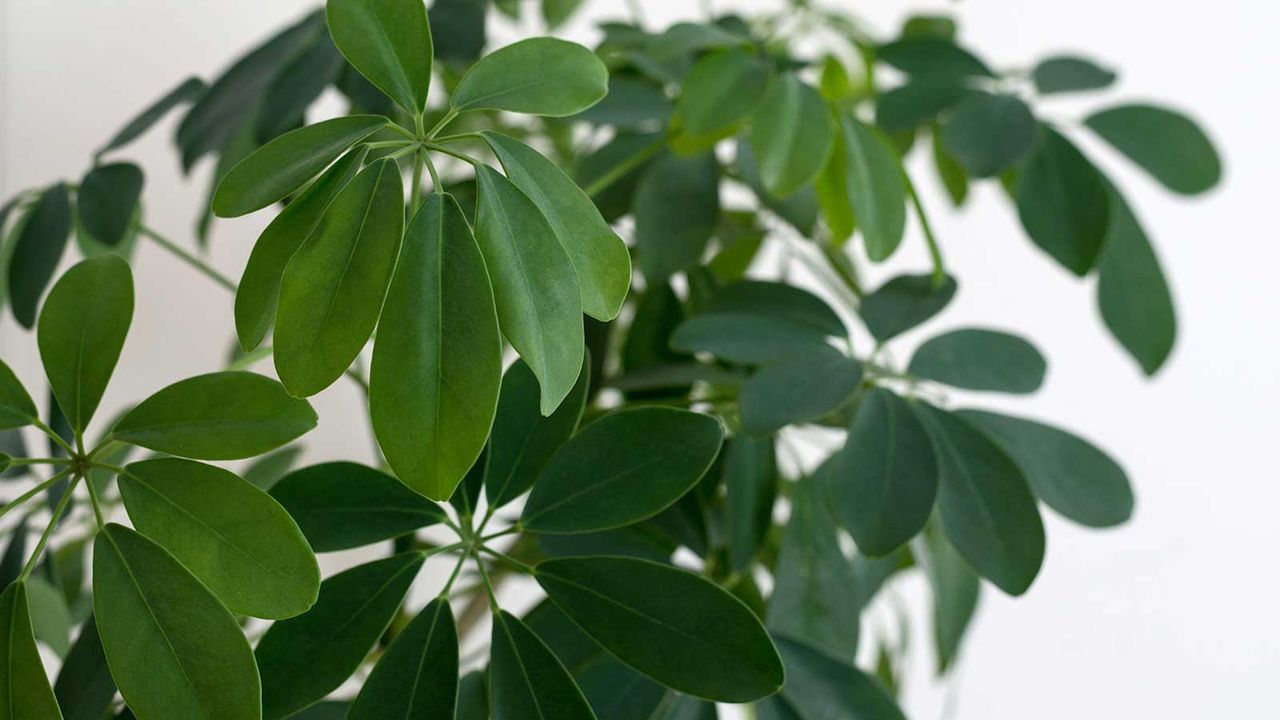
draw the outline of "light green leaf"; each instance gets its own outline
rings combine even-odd
[[[961,643],[975,613],[980,595],[980,577],[960,555],[934,523],[924,533],[924,546],[927,551],[923,561],[931,590],[934,647],[937,654],[937,672],[942,675],[952,666],[959,653]]]
[[[1115,188],[1110,188],[1110,221],[1106,238],[1098,264],[1097,297],[1102,318],[1112,334],[1138,363],[1147,375],[1153,375],[1163,366],[1173,349],[1177,333],[1177,319],[1171,291],[1153,247],[1139,221],[1128,204]]]
[[[0,707],[6,708],[5,720],[62,720],[62,716],[45,672],[34,637],[28,600],[28,587],[26,583],[10,583],[0,596],[0,671]]]
[[[494,720],[597,720],[581,691],[558,658],[522,621],[504,610],[494,612],[492,629],[489,702]]]
[[[1075,56],[1053,56],[1040,61],[1032,71],[1032,78],[1037,90],[1041,95],[1103,89],[1113,84],[1117,77],[1115,72],[1103,67],[1088,59]]]
[[[1042,125],[1035,147],[1017,175],[1015,195],[1019,216],[1025,230],[1036,244],[1067,269],[1079,276],[1085,275],[1094,265],[1102,248],[1109,224],[1108,195],[1104,180],[1097,170],[1072,143],[1049,127]]]
[[[1204,193],[1219,183],[1222,173],[1221,161],[1210,139],[1196,123],[1185,115],[1163,107],[1141,104],[1131,104],[1112,107],[1087,117],[1084,124],[1171,191],[1188,195]]]
[[[294,397],[312,396],[336,381],[348,368],[366,344],[377,323],[401,245],[404,228],[403,191],[400,172],[394,161],[383,160],[365,169],[337,194],[317,229],[291,258],[282,277],[275,335],[275,366],[282,383]]]
[[[267,143],[234,166],[219,183],[212,202],[213,213],[221,217],[237,217],[258,210],[284,198],[302,186],[355,144],[388,124],[386,117],[370,115],[355,115],[331,119],[291,131]]]
[[[139,720],[163,720],[176,717],[258,720],[262,717],[258,673],[251,650],[235,619],[211,592],[160,546],[124,526],[109,524],[95,538],[93,567],[94,613],[107,660],[122,697]]]
[[[905,720],[905,716],[893,701],[877,683],[846,660],[833,658],[809,646],[784,637],[775,637],[775,641],[786,668],[787,683],[778,698],[795,712],[798,717],[807,720],[820,718],[836,720]]]
[[[39,412],[29,394],[9,366],[0,359],[0,429],[7,430],[33,424],[39,417]]]
[[[558,167],[526,144],[505,135],[485,131],[482,135],[501,163],[509,180],[532,200],[546,218],[572,262],[577,275],[584,313],[602,321],[608,321],[616,317],[626,297],[631,282],[631,261],[626,245],[603,219],[589,197]]]
[[[493,294],[485,264],[465,216],[452,195],[432,193],[410,224],[382,313],[382,330],[375,341],[370,379],[369,401],[373,427],[383,454],[401,482],[433,500],[446,501],[475,462],[488,437],[497,406],[502,366],[502,344]]]
[[[908,366],[908,373],[915,376],[970,390],[1024,394],[1035,392],[1042,385],[1046,369],[1045,359],[1032,344],[1017,336],[992,330],[968,328],[948,332],[930,339],[917,348]]]
[[[72,225],[72,209],[67,187],[61,182],[44,191],[15,227],[16,237],[8,261],[7,276],[8,294],[14,317],[23,328],[32,328],[35,324],[40,299],[53,276],[65,249]]]
[[[431,77],[433,50],[432,37],[424,4],[418,0],[328,0],[326,4],[327,23],[334,42],[353,67],[412,116],[422,112],[426,104]]]
[[[315,412],[306,401],[290,397],[278,382],[254,373],[233,371],[201,375],[177,382],[155,393],[126,414],[116,425],[112,433],[114,439],[170,454],[204,460],[227,460],[254,456],[285,445],[315,427],[317,420]]]
[[[859,121],[843,111],[839,116],[838,138],[819,183],[819,198],[837,241],[847,238],[854,228],[854,217],[861,231],[868,255],[875,262],[883,261],[893,254],[900,243],[905,229],[906,209],[906,191],[898,156],[882,132]]]
[[[77,192],[77,210],[80,230],[96,241],[110,247],[119,247],[129,230],[139,206],[139,199],[144,183],[144,173],[133,163],[116,163],[94,167],[83,177]]]
[[[765,435],[791,424],[819,419],[839,408],[858,387],[863,376],[861,363],[826,345],[812,347],[807,352],[795,354],[763,367],[742,386],[738,399],[743,429],[750,435]]]
[[[770,67],[750,49],[733,48],[708,54],[696,62],[685,77],[677,109],[678,116],[683,124],[683,129],[695,135],[712,135],[747,118],[764,101],[769,87]]]
[[[408,718],[453,718],[457,702],[459,678],[458,638],[452,612],[447,598],[437,598],[420,611],[416,618],[399,634],[376,664],[351,707],[347,720],[404,720]]]
[[[573,115],[592,106],[607,94],[608,73],[605,66],[595,54],[583,46],[562,40],[543,37],[523,40],[501,48],[483,57],[471,67],[458,83],[451,98],[451,107],[458,112],[489,109],[556,117]]]
[[[66,272],[50,292],[40,316],[37,338],[46,375],[60,407],[74,430],[81,432],[85,429],[98,405],[114,370],[131,323],[134,303],[132,276],[128,264],[117,256],[108,255],[82,261]]]
[[[993,176],[1014,165],[1028,153],[1034,145],[1037,127],[1035,119],[1026,103],[1014,95],[994,94],[970,90],[947,115],[941,126],[940,137],[944,145],[972,177],[981,178]]]
[[[121,496],[136,529],[164,547],[235,613],[274,619],[294,616],[306,611],[315,601],[320,581],[319,565],[293,518],[272,497],[229,471],[210,465],[174,458],[160,458],[130,464],[118,479]]]
[[[500,327],[507,338],[538,378],[541,388],[540,411],[548,416],[560,405],[577,381],[583,359],[584,338],[580,293],[573,265],[544,215],[522,191],[496,171],[480,165],[476,171],[480,194],[475,232],[492,279]]]
[[[306,614],[272,624],[258,644],[255,654],[262,680],[262,717],[266,720],[279,720],[314,704],[339,686],[356,670],[391,622],[424,561],[421,552],[409,552],[361,565],[326,579],[322,584],[317,602]]]
[[[636,190],[633,206],[636,226],[635,239],[641,269],[649,282],[658,282],[699,262],[720,216],[718,164],[713,154],[704,153],[689,157],[668,154],[661,157],[644,173]]]
[[[562,534],[591,532],[619,527],[651,517],[677,501],[703,477],[717,455],[724,436],[720,421],[710,416],[682,410],[652,407],[621,410],[589,425],[557,451],[538,478],[522,513],[522,527],[532,532]]]
[[[932,274],[897,275],[863,298],[858,310],[866,327],[878,341],[885,342],[925,322],[943,310],[951,301],[957,290],[956,280],[948,274],[940,285],[936,285]]]
[[[549,31],[557,28],[572,16],[575,11],[581,6],[583,0],[541,0],[541,7],[542,15]]]
[[[347,462],[331,462],[299,469],[282,478],[271,490],[271,494],[297,522],[315,552],[328,552],[359,547],[400,536],[445,520],[445,514],[440,507],[408,489],[389,475],[363,465]]]
[[[821,95],[793,74],[787,74],[774,83],[764,103],[754,114],[751,141],[761,180],[768,191],[779,198],[789,196],[815,177],[824,165],[832,142],[831,120]]]

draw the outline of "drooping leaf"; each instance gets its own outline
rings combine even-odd
[[[826,344],[764,366],[742,386],[738,399],[744,432],[753,435],[766,435],[790,424],[818,419],[839,408],[860,384],[863,376],[861,363]]]
[[[563,171],[532,148],[511,137],[485,131],[482,135],[501,163],[509,180],[530,198],[546,218],[573,264],[578,280],[584,313],[602,321],[612,320],[619,313],[631,281],[631,262],[625,243],[605,222],[591,200]]]
[[[17,580],[22,570],[26,560],[28,526],[29,520],[24,516],[19,518],[17,524],[9,531],[10,537],[3,554],[0,558],[0,588],[7,588]]]
[[[751,141],[761,180],[768,191],[778,197],[786,197],[814,178],[824,165],[832,140],[831,121],[822,98],[817,91],[793,74],[786,74],[774,83],[764,103],[754,115]]]
[[[140,403],[117,423],[112,433],[112,438],[161,452],[202,460],[227,460],[254,456],[285,445],[315,427],[318,417],[306,401],[290,397],[278,382],[254,373],[230,371],[192,377],[167,386]]]
[[[633,203],[636,227],[635,241],[641,268],[648,282],[658,282],[696,263],[702,256],[715,227],[720,212],[719,193],[719,169],[714,155],[706,153],[687,157],[670,154],[662,156],[650,166],[641,179]]]
[[[951,275],[946,276],[941,285],[936,284],[931,274],[895,276],[863,298],[859,308],[859,313],[867,328],[878,341],[885,342],[927,321],[939,313],[950,303],[957,290],[957,283]]]
[[[945,673],[953,664],[959,653],[961,643],[976,610],[980,592],[979,576],[960,555],[935,524],[924,533],[925,547],[928,552],[924,563],[932,594],[932,627],[938,674]]]
[[[543,469],[523,510],[522,523],[528,531],[542,533],[583,533],[619,527],[651,517],[677,501],[704,475],[719,452],[724,430],[716,418],[683,410],[653,407],[622,410],[590,424],[560,448]]]
[[[946,536],[966,560],[983,576],[1011,595],[1020,595],[1028,589],[1041,567],[1045,542],[1044,529],[1035,500],[1020,469],[998,445],[964,419],[922,403],[913,406],[930,435],[939,469],[938,508]]]
[[[358,547],[393,538],[442,521],[446,517],[440,507],[408,489],[393,478],[373,468],[351,462],[331,462],[299,469],[282,478],[271,490],[271,494],[295,520],[315,552],[329,552]]]
[[[778,698],[802,719],[829,718],[835,720],[905,720],[905,716],[892,699],[877,683],[847,661],[833,658],[805,644],[783,637],[775,637],[775,642],[786,668],[787,683]]]
[[[1068,55],[1045,58],[1036,64],[1032,71],[1032,76],[1037,92],[1043,95],[1103,89],[1113,84],[1117,76],[1114,71],[1101,66],[1086,58]]]
[[[1029,342],[1015,335],[984,329],[968,328],[948,332],[930,339],[917,348],[908,366],[908,372],[915,376],[970,390],[1014,393],[1021,394],[1036,392],[1042,384],[1046,370],[1046,361],[1038,350]]]
[[[124,526],[109,524],[95,538],[93,567],[94,615],[110,670],[126,703],[139,720],[161,720],[172,717],[215,717],[230,720],[261,720],[260,687],[254,657],[235,619],[211,592],[160,546]]]
[[[627,664],[671,688],[699,697],[726,702],[747,702],[776,692],[783,683],[783,668],[775,649],[756,616],[740,601],[706,579],[662,564],[627,558],[597,557],[547,560],[537,565],[537,580],[553,601],[595,640]]]
[[[102,720],[111,704],[118,689],[110,671],[94,617],[90,614],[81,627],[79,634],[66,657],[54,685],[54,692],[64,720]]]
[[[0,596],[0,670],[0,707],[6,708],[5,718],[15,720],[59,720],[63,718],[45,672],[35,641],[30,614],[27,583],[10,583]]]
[[[418,0],[326,0],[327,23],[334,42],[353,67],[411,115],[421,113],[425,107],[431,78],[433,52],[432,37],[424,4]]]
[[[95,167],[84,176],[77,191],[77,211],[80,230],[96,241],[109,247],[120,247],[125,238],[139,205],[139,199],[144,183],[144,175],[139,167],[131,163],[114,163]]]
[[[1026,419],[975,410],[964,410],[956,414],[983,432],[1006,452],[1019,467],[1036,495],[1049,506],[1066,517],[1089,527],[1109,527],[1125,523],[1132,514],[1134,499],[1132,488],[1122,468],[1105,453],[1083,439],[1053,426]]]
[[[711,135],[745,119],[764,101],[769,88],[770,74],[768,65],[751,50],[734,48],[708,54],[696,62],[685,77],[677,108],[677,112],[685,130],[695,135]]]
[[[1205,192],[1218,184],[1222,174],[1221,161],[1211,141],[1203,130],[1187,116],[1167,108],[1144,104],[1127,104],[1096,112],[1084,121],[1088,127],[1167,188],[1180,194],[1191,195]]]
[[[1042,124],[1035,147],[1018,174],[1015,194],[1018,211],[1023,227],[1034,242],[1064,267],[1079,276],[1085,275],[1094,265],[1102,248],[1109,222],[1108,195],[1102,176],[1072,143],[1052,129]]]
[[[395,640],[374,667],[347,715],[348,720],[402,720],[406,718],[453,718],[457,702],[459,678],[458,669],[458,637],[451,608],[446,598],[438,598],[426,606]]]
[[[607,93],[608,71],[596,55],[582,45],[553,38],[542,37],[522,40],[489,53],[472,66],[459,82],[451,97],[451,107],[458,112],[489,109],[556,117],[563,117],[578,113],[595,104]]]
[[[34,402],[25,388],[9,366],[0,359],[0,429],[7,430],[33,424],[39,417],[39,412]],[[4,446],[4,450],[18,449]],[[17,438],[22,438],[18,433]]]
[[[897,248],[904,234],[906,214],[906,191],[898,158],[893,148],[880,130],[863,124],[846,111],[838,114],[839,128],[836,142],[818,184],[819,199],[837,240],[844,240],[853,231],[855,216],[870,258],[877,262],[887,259]]]
[[[302,615],[274,623],[258,643],[255,654],[262,680],[262,717],[266,720],[278,720],[310,706],[338,687],[355,671],[390,623],[423,563],[422,553],[409,552],[361,565],[328,578],[321,584],[319,598],[313,607]]]
[[[494,612],[492,629],[489,702],[494,720],[597,720],[583,694],[558,658],[522,621],[504,610]]]
[[[434,500],[447,500],[485,446],[497,407],[502,366],[502,344],[492,289],[486,267],[467,220],[452,195],[432,193],[410,224],[380,320],[382,329],[374,344],[369,397],[372,422],[380,448],[401,482]]]
[[[67,243],[72,225],[71,203],[66,185],[59,183],[44,191],[36,202],[19,221],[16,231],[17,237],[8,260],[8,294],[14,317],[23,327],[31,329],[35,324],[40,299],[53,276]]]
[[[275,367],[284,385],[294,397],[312,396],[336,381],[349,367],[369,339],[378,320],[401,245],[404,230],[403,189],[399,170],[394,161],[383,160],[359,173],[335,198],[315,231],[290,259],[281,281],[274,354]]]
[[[351,147],[387,124],[387,118],[374,115],[354,115],[328,120],[291,131],[267,143],[234,166],[219,183],[212,202],[213,213],[221,217],[235,217],[247,214],[281,200],[302,186]]]
[[[130,464],[118,479],[121,496],[135,528],[170,552],[232,611],[256,617],[281,618],[302,614],[315,602],[321,577],[316,560],[301,531],[285,510],[269,495],[230,472],[214,466],[175,458],[159,458]]]
[[[1034,145],[1036,133],[1036,120],[1025,102],[1013,95],[969,91],[947,115],[941,126],[940,136],[944,145],[972,177],[983,178],[993,176],[1012,166],[1024,157]]]
[[[763,541],[770,525],[778,482],[778,471],[773,440],[739,436],[729,440],[724,451],[722,470],[726,492],[726,514],[730,567],[736,571],[745,569]]]
[[[128,144],[146,132],[161,118],[175,107],[198,99],[208,88],[199,77],[189,77],[130,120],[101,148],[94,155],[100,156]]]
[[[541,391],[540,411],[549,416],[568,395],[580,374],[584,348],[581,299],[573,264],[557,238],[552,227],[537,206],[509,180],[487,166],[480,166],[476,170],[480,193],[475,232],[492,280],[500,328],[539,380]]]
[[[82,433],[96,410],[116,365],[132,320],[134,300],[132,277],[128,264],[118,256],[109,255],[79,262],[62,276],[51,291],[40,316],[37,337],[43,364],[54,396],[73,429]]]

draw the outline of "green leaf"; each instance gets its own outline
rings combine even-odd
[[[751,145],[747,138],[740,138],[737,144],[735,162],[738,177],[751,188],[763,206],[779,216],[783,220],[794,227],[806,236],[812,236],[819,210],[817,193],[811,182],[785,198],[777,198],[767,190],[759,176],[759,172]]]
[[[951,302],[957,291],[957,281],[948,274],[940,285],[936,284],[932,274],[908,275],[895,276],[863,298],[858,311],[866,327],[878,341],[885,342],[927,321],[942,311]]]
[[[131,163],[114,163],[95,167],[84,176],[77,191],[77,207],[79,228],[94,240],[109,247],[120,247],[129,230],[139,206],[139,200],[144,182],[144,175],[139,167]]]
[[[1164,365],[1174,346],[1177,333],[1177,319],[1170,288],[1154,250],[1139,221],[1128,204],[1115,188],[1110,188],[1110,219],[1107,235],[1098,264],[1097,297],[1102,318],[1112,334],[1138,363],[1147,375],[1153,375]]]
[[[91,613],[81,626],[78,637],[67,655],[54,684],[54,692],[63,714],[63,720],[103,720],[118,690],[110,672],[95,619]]]
[[[229,471],[197,462],[173,458],[160,458],[130,464],[118,479],[121,496],[136,529],[165,548],[235,613],[265,618],[288,618],[306,611],[315,601],[321,577],[316,559],[296,523],[272,497]]]
[[[933,636],[939,674],[945,673],[953,664],[959,653],[961,643],[977,608],[980,591],[979,577],[935,525],[931,525],[924,535],[926,554],[924,565],[932,594]]]
[[[170,454],[204,460],[228,460],[254,456],[285,445],[315,427],[318,417],[306,401],[290,397],[278,382],[250,372],[231,371],[196,376],[167,386],[140,403],[117,423],[112,433],[114,439]]]
[[[930,339],[918,347],[908,366],[908,373],[915,376],[970,390],[1023,394],[1035,392],[1042,385],[1046,369],[1045,359],[1033,345],[1018,336],[991,330],[970,328],[948,332]]]
[[[905,720],[905,716],[894,702],[876,682],[847,661],[833,658],[809,646],[784,637],[775,637],[776,645],[785,665],[787,682],[778,699],[794,711],[796,717],[806,720],[830,718],[834,720]]]
[[[458,699],[455,720],[490,720],[488,701],[487,674],[485,669],[470,671],[459,680]]]
[[[29,578],[25,581],[30,607],[30,620],[35,638],[46,645],[57,657],[65,659],[71,646],[70,633],[72,626],[70,611],[60,590],[38,575]]]
[[[1131,517],[1134,504],[1133,492],[1124,470],[1105,453],[1081,438],[1055,427],[1027,419],[974,410],[964,410],[956,414],[983,432],[1006,452],[1020,468],[1037,497],[1063,516],[1089,527],[1104,528],[1122,524]]]
[[[1015,194],[1019,216],[1024,228],[1033,241],[1058,262],[1076,275],[1083,276],[1093,267],[1100,253],[1108,229],[1109,205],[1107,190],[1102,176],[1072,143],[1052,129],[1042,125],[1036,145],[1018,175]]]
[[[746,605],[712,583],[696,575],[648,561],[613,557],[553,559],[538,564],[536,578],[552,600],[586,632],[622,661],[664,685],[696,697],[725,702],[747,702],[776,692],[783,684],[783,669],[776,650],[760,623]]]
[[[663,133],[654,132],[650,133],[619,132],[613,138],[578,161],[574,178],[581,187],[596,189],[607,182],[607,186],[592,195],[593,201],[607,222],[614,222],[631,211],[634,196],[640,181],[653,162],[652,156],[667,144]]]
[[[271,490],[271,494],[297,522],[315,552],[329,552],[359,547],[411,533],[417,529],[441,522],[446,518],[440,507],[408,489],[389,475],[364,465],[347,462],[332,462],[302,468],[285,476]]]
[[[266,492],[270,492],[273,488],[285,475],[295,463],[303,450],[302,446],[295,445],[284,447],[255,459],[247,465],[242,474],[245,480],[256,487]]]
[[[299,53],[283,67],[264,91],[262,102],[255,112],[253,120],[253,139],[259,143],[265,143],[295,128],[304,121],[308,109],[327,87],[338,82],[342,71],[347,65],[328,33],[318,33],[309,47]],[[355,114],[357,110],[349,107],[348,112]]]
[[[1029,107],[1018,96],[969,91],[947,115],[941,127],[940,135],[942,143],[961,164],[970,176],[980,178],[991,177],[1012,166],[1029,153],[1034,144],[1036,135],[1036,121]]]
[[[261,720],[259,677],[251,650],[234,618],[212,593],[160,546],[124,526],[108,524],[95,538],[93,567],[94,613],[107,660],[122,697],[140,720],[156,720],[173,717],[205,717],[232,720]]]
[[[595,54],[581,45],[557,39],[543,37],[523,40],[501,48],[483,57],[470,68],[458,83],[451,98],[451,107],[458,112],[488,109],[556,117],[573,115],[591,107],[607,94],[608,73],[605,66]]]
[[[843,337],[848,334],[842,320],[825,301],[805,289],[781,282],[742,280],[722,287],[705,305],[704,312],[718,314],[740,314],[771,318],[806,327],[825,336]]]
[[[539,410],[539,391],[537,381],[525,362],[518,360],[507,369],[502,381],[498,407],[489,442],[489,449],[484,462],[484,485],[489,504],[499,507],[514,500],[528,490],[558,449],[573,435],[583,414],[590,377],[590,363],[584,361],[580,376],[570,394],[550,416],[543,416]]]
[[[328,120],[291,131],[269,142],[235,165],[218,184],[212,203],[214,213],[221,217],[237,217],[263,208],[287,197],[328,166],[353,145],[387,125],[387,118],[375,115],[354,115]]]
[[[754,115],[751,141],[761,181],[768,192],[778,197],[789,196],[815,177],[824,165],[832,143],[831,121],[821,94],[792,74],[786,74],[774,83],[764,103]]]
[[[778,470],[773,438],[761,439],[739,436],[728,440],[723,455],[723,476],[726,489],[726,519],[729,548],[730,569],[740,571],[747,567],[763,541],[772,521],[772,512],[778,485]]]
[[[719,167],[713,154],[705,153],[689,157],[668,154],[661,157],[644,173],[637,188],[633,204],[635,219],[635,241],[642,271],[649,282],[658,282],[699,262],[714,230],[720,214],[719,191]]]
[[[939,133],[935,130],[932,134],[932,146],[934,165],[940,179],[953,205],[959,207],[963,205],[968,196],[969,184],[968,178],[959,162],[943,145]]]
[[[426,606],[394,641],[374,667],[347,715],[347,720],[403,720],[408,717],[453,719],[457,702],[459,678],[458,638],[451,609],[447,598],[438,598]]]
[[[1045,542],[1044,529],[1035,500],[1020,469],[999,446],[965,420],[922,403],[913,405],[930,436],[939,468],[938,504],[944,531],[957,550],[983,576],[1011,595],[1020,595],[1028,589],[1041,567]]]
[[[435,57],[443,61],[454,61],[468,66],[481,57],[486,42],[487,0],[434,0],[428,10],[429,25],[432,29]],[[501,11],[501,0],[496,3]]]
[[[334,199],[317,229],[291,258],[282,277],[275,335],[275,366],[282,383],[295,398],[317,394],[343,375],[366,344],[377,323],[400,249],[404,230],[403,190],[400,172],[394,161],[383,160],[359,173]]]
[[[670,340],[671,348],[684,352],[708,352],[725,361],[746,364],[765,364],[783,361],[791,357],[820,352],[829,347],[823,334],[810,327],[783,319],[750,313],[705,313],[686,320],[677,327]]]
[[[1113,84],[1117,76],[1115,72],[1103,67],[1088,59],[1076,56],[1053,56],[1040,61],[1032,71],[1032,77],[1037,91],[1040,95],[1103,89]]]
[[[858,646],[860,606],[856,601],[858,583],[851,564],[840,549],[837,529],[827,501],[828,487],[844,480],[833,475],[833,462],[828,462],[809,477],[792,486],[791,513],[784,530],[776,566],[773,591],[766,619],[771,632],[802,640],[839,658],[853,658]]]
[[[39,419],[39,411],[25,388],[9,366],[0,359],[0,429],[7,430],[32,424]]]
[[[599,320],[608,321],[616,317],[626,297],[631,282],[631,261],[626,245],[603,219],[589,197],[558,167],[529,146],[508,136],[486,131],[481,134],[502,164],[508,179],[529,197],[546,218],[573,264],[579,282],[583,312]]]
[[[549,31],[554,30],[568,20],[581,5],[584,0],[542,0],[541,5],[542,15]]]
[[[493,717],[502,720],[595,720],[595,716],[581,691],[558,658],[522,621],[504,610],[494,612],[491,643],[490,690],[489,702]]]
[[[432,37],[424,4],[418,0],[327,0],[326,5],[327,22],[335,44],[353,67],[411,115],[419,114],[425,109],[431,77],[433,50]]]
[[[838,208],[837,219],[847,212],[852,214],[845,220],[839,220],[831,227],[838,241],[847,238],[853,229],[852,218],[856,217],[869,257],[876,262],[886,260],[897,248],[904,234],[906,191],[898,156],[882,132],[859,121],[843,111],[839,116],[839,134],[819,186],[819,196],[830,225],[832,208]]]
[[[995,77],[990,69],[978,58],[949,39],[929,36],[910,36],[881,46],[876,52],[876,58],[914,77],[945,79],[959,79],[967,77]]]
[[[538,378],[541,389],[540,411],[549,416],[568,395],[578,378],[583,360],[584,339],[580,293],[573,265],[544,215],[522,191],[495,170],[483,165],[475,169],[480,191],[475,232],[493,283],[500,327],[506,337]]]
[[[24,328],[32,328],[35,324],[40,298],[53,276],[67,243],[72,225],[72,210],[66,184],[58,183],[43,192],[36,203],[28,210],[15,229],[17,235],[8,262],[8,294],[14,317]]]
[[[304,190],[277,215],[260,235],[250,255],[236,293],[234,308],[237,334],[242,349],[248,352],[260,345],[275,320],[279,301],[281,281],[288,263],[300,247],[318,230],[325,213],[335,198],[357,173],[367,152],[361,148],[340,159]]]
[[[126,145],[142,135],[167,113],[177,106],[194,101],[202,96],[208,88],[199,77],[189,77],[134,117],[113,136],[103,147],[96,151],[95,156],[100,156]]]
[[[114,370],[131,323],[134,303],[132,276],[128,264],[118,256],[108,255],[78,263],[65,273],[50,292],[40,316],[37,339],[46,375],[59,406],[76,432],[83,432],[99,403]]]
[[[62,716],[47,677],[36,645],[31,622],[26,582],[9,584],[0,597],[0,670],[0,707],[6,708],[5,718],[15,720],[62,720]]]
[[[790,424],[818,419],[832,412],[842,405],[859,385],[863,375],[861,363],[828,346],[815,346],[806,352],[792,355],[773,364],[764,366],[742,386],[738,400],[744,432],[753,435],[766,435]]]
[[[877,387],[863,397],[850,427],[845,445],[838,455],[829,488],[835,513],[841,524],[850,532],[860,552],[873,556],[886,555],[912,538],[923,528],[932,510],[937,490],[938,472],[929,437],[908,403],[889,390]]]
[[[685,130],[696,135],[708,135],[716,133],[745,119],[764,101],[769,88],[770,67],[750,49],[733,48],[708,54],[696,62],[685,77],[677,108],[677,112]]]
[[[633,130],[644,130],[663,125],[669,120],[674,110],[671,102],[660,85],[642,77],[616,73],[610,76],[608,95],[598,103],[575,118],[600,126],[610,126]]]
[[[1114,107],[1095,113],[1084,120],[1088,127],[1167,188],[1177,193],[1191,195],[1205,192],[1219,183],[1222,174],[1221,161],[1210,139],[1196,123],[1185,115],[1163,107],[1143,104],[1128,104]]]
[[[485,445],[496,411],[502,367],[502,344],[493,294],[485,264],[468,223],[452,195],[432,193],[410,224],[382,313],[382,328],[374,344],[369,397],[372,422],[379,446],[397,477],[412,489],[437,501],[448,500]]]
[[[723,439],[723,429],[717,418],[683,410],[653,407],[622,410],[594,422],[568,441],[550,460],[536,482],[522,513],[522,527],[531,532],[558,534],[591,532],[624,526],[651,517],[677,501],[701,479],[716,457]]]
[[[876,99],[876,124],[884,131],[890,133],[908,132],[922,125],[932,122],[939,114],[955,105],[969,92],[964,85],[951,79],[925,79],[914,81],[882,93]]]
[[[262,680],[262,717],[266,720],[278,720],[310,706],[338,687],[356,670],[391,622],[424,561],[421,553],[409,552],[361,565],[328,578],[322,583],[317,603],[305,614],[273,624],[259,642],[255,654]]]

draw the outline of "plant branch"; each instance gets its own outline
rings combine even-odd
[[[912,203],[913,208],[921,224],[923,233],[925,237],[933,267],[933,284],[935,289],[941,287],[946,278],[944,263],[939,246],[934,235],[933,231],[915,187],[909,175],[904,170],[902,174],[908,194]]]
[[[139,228],[139,234],[150,239],[163,248],[232,293],[236,292],[237,284],[207,263],[170,240],[144,225]]]
[[[33,553],[22,570],[16,582],[23,582],[29,577],[58,523],[59,519],[69,504],[77,485],[84,476],[78,474],[73,481],[66,488],[59,502],[53,511],[50,520],[37,544]]]
[[[76,455],[75,449],[69,443],[51,428],[38,418],[32,418],[32,425],[37,428],[70,455]]]
[[[46,490],[67,475],[71,473],[71,469],[67,468],[57,473],[50,478],[37,485],[21,495],[13,501],[6,504],[0,508],[0,519],[8,513],[24,504],[33,497]]]

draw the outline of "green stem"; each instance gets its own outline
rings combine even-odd
[[[428,153],[424,151],[421,156],[425,163],[433,184],[433,191],[438,195],[444,194],[444,190],[437,170]]]
[[[419,137],[409,130],[391,121],[387,126],[390,129],[402,135],[409,140],[417,142]],[[420,127],[421,120],[419,116],[418,121]]]
[[[20,584],[27,579],[37,563],[45,548],[60,517],[69,504],[76,486],[83,476],[77,476],[68,486],[54,510],[47,526],[36,546],[35,550],[22,570],[17,580]]]
[[[429,131],[422,136],[425,139],[433,139],[445,126],[459,115],[459,111],[450,108],[437,124]]]
[[[106,524],[104,516],[99,499],[95,488],[93,482],[89,481],[86,485],[95,519],[98,529],[101,530]]]
[[[518,571],[528,575],[534,575],[535,572],[533,567],[515,559],[501,552],[482,544],[478,547],[480,551],[490,555],[499,561],[508,563]]]
[[[12,458],[9,463],[10,467],[24,466],[44,464],[57,465],[66,465],[72,462],[69,458]]]
[[[75,449],[63,438],[51,428],[42,421],[37,418],[32,418],[32,425],[45,434],[54,442],[70,455],[75,455]]]
[[[427,143],[426,146],[429,149],[434,150],[443,154],[451,156],[476,166],[479,162],[467,154],[461,152],[452,150],[436,143]]]
[[[232,293],[236,292],[237,284],[233,281],[193,254],[182,248],[175,243],[146,226],[140,226],[138,233],[150,239],[160,246]]]
[[[903,178],[914,210],[921,224],[928,248],[933,268],[933,283],[935,288],[940,288],[947,278],[940,249],[915,187],[908,174],[903,170]]]
[[[469,555],[465,553],[458,559],[450,576],[438,597],[443,598],[447,598],[452,587],[459,576],[462,568]]]
[[[620,164],[614,167],[582,189],[588,196],[593,197],[601,192],[661,151],[667,142],[662,138],[636,152]]]
[[[494,588],[484,564],[477,554],[473,553],[471,556],[475,558],[477,567],[489,601],[490,607],[492,612],[496,613],[499,608]]]
[[[421,194],[421,186],[423,175],[425,150],[420,147],[414,152],[414,164],[412,178],[410,202],[410,217],[416,214],[421,204],[422,199]]]
[[[55,474],[50,478],[27,491],[11,502],[0,508],[0,518],[15,509],[19,507],[36,495],[43,492],[70,473],[72,469],[68,468]]]

